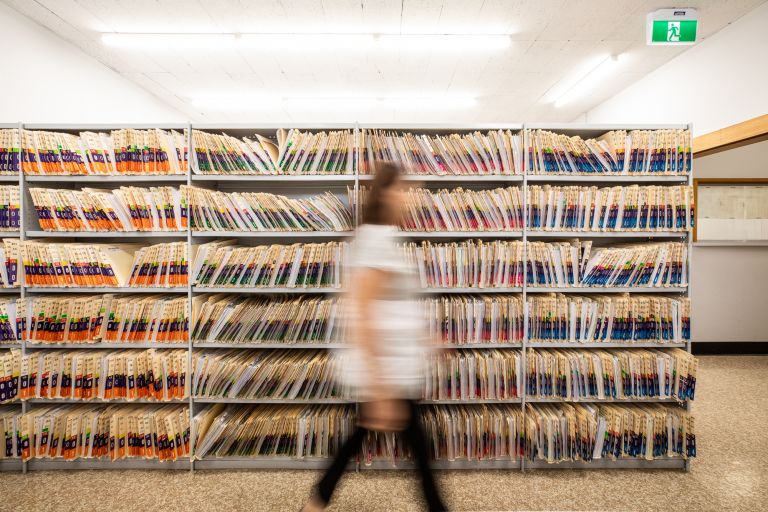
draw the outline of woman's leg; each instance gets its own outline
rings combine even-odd
[[[423,491],[428,507],[429,511],[442,511],[447,510],[441,499],[436,485],[433,476],[430,464],[427,446],[427,438],[422,428],[418,408],[414,401],[409,401],[410,411],[410,420],[406,428],[403,432],[404,438],[409,445],[420,475]]]
[[[320,481],[317,486],[317,494],[325,506],[329,503],[336,486],[342,475],[350,459],[359,452],[361,446],[365,435],[367,431],[365,428],[358,426],[350,437],[345,442]]]

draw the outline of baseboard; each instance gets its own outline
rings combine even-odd
[[[768,342],[692,342],[692,352],[697,355],[764,355],[768,354]]]

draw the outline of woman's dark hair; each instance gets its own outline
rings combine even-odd
[[[372,183],[362,210],[362,223],[369,224],[385,225],[390,223],[391,219],[387,219],[387,214],[383,196],[387,190],[397,185],[400,180],[401,168],[396,164],[389,162],[376,163],[375,170],[376,168]]]

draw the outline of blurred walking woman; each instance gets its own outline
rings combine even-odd
[[[406,263],[402,251],[397,247],[398,223],[403,205],[403,192],[399,167],[386,163],[378,165],[363,211],[363,223],[359,228],[351,259],[350,292],[350,317],[353,346],[346,352],[349,362],[341,376],[355,388],[361,402],[357,428],[343,446],[317,486],[316,494],[305,507],[304,511],[321,510],[330,502],[334,490],[350,458],[358,453],[367,431],[396,431],[409,445],[420,474],[424,494],[430,511],[445,510],[434,481],[429,464],[426,438],[421,426],[416,401],[420,396],[424,377],[423,369],[429,341],[420,306],[413,297],[417,282],[415,271]]]

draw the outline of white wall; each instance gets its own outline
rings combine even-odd
[[[184,121],[187,117],[123,78],[74,46],[5,5],[0,4],[0,44],[4,57],[3,72],[0,81],[0,122],[61,123],[163,123]],[[24,75],[23,79],[11,72],[14,62],[18,71]]]
[[[768,113],[768,66],[764,65],[768,57],[768,3],[765,3],[732,24],[678,56],[626,89],[580,116],[578,120],[593,123],[677,123],[693,122],[695,135],[700,135]]]

